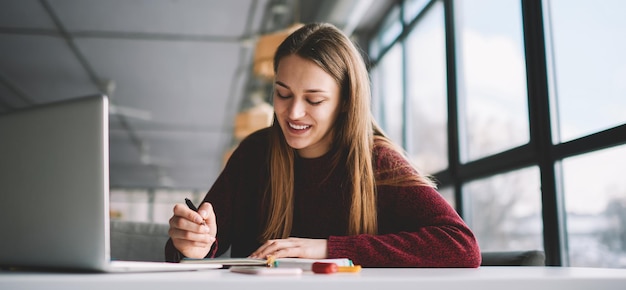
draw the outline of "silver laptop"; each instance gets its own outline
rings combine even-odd
[[[108,98],[103,95],[95,95],[22,110],[0,116],[0,234],[0,267],[32,268],[77,271],[113,272],[122,271],[156,271],[193,270],[222,267],[220,265],[196,265],[156,262],[110,261],[109,218]]]

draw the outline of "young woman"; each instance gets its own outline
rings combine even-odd
[[[478,245],[472,232],[436,190],[432,182],[412,167],[403,154],[383,133],[375,123],[370,110],[370,90],[368,72],[359,51],[341,31],[329,24],[308,24],[291,35],[279,46],[274,59],[275,78],[273,102],[275,114],[273,126],[253,133],[241,142],[196,212],[181,204],[175,205],[169,233],[171,238],[166,246],[166,260],[177,261],[183,257],[202,258],[219,256],[230,247],[232,257],[260,257],[349,258],[355,263],[367,267],[478,267],[481,259]]]

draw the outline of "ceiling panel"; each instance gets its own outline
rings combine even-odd
[[[202,35],[240,37],[244,34],[245,21],[233,21],[233,18],[242,19],[247,16],[248,10],[254,0],[230,0],[226,1],[218,0],[128,0],[48,0],[51,5],[69,31],[97,31],[154,33],[195,35]]]
[[[159,165],[172,167],[178,164],[193,167],[201,166],[208,169],[209,161],[215,158],[211,153],[220,150],[214,140],[221,137],[218,133],[208,133],[204,132],[192,134],[187,132],[183,133],[153,134],[147,137],[146,134],[142,134],[142,138],[146,140],[149,145],[147,150],[152,157],[151,161]]]
[[[125,179],[116,179],[118,186],[129,186],[138,184],[147,178],[152,182],[164,186],[175,186],[185,188],[207,188],[221,168],[221,164],[214,161],[221,159],[223,149],[214,141],[227,136],[222,136],[218,133],[202,132],[160,132],[156,131],[138,132],[144,145],[144,154],[141,154],[136,145],[129,141],[124,131],[112,131],[110,137],[111,149],[119,153],[110,158],[111,171],[119,173],[132,169],[135,173],[139,174],[142,178],[132,181],[124,181]],[[160,183],[162,177],[168,178],[168,183]],[[203,176],[194,180],[190,176]],[[216,152],[220,152],[219,156],[214,156]]]
[[[128,162],[124,165],[110,166],[110,180],[116,182],[110,186],[113,188],[158,188],[163,186],[158,177],[157,171],[157,167],[146,168],[145,166],[135,163]]]
[[[17,87],[21,89],[35,104],[48,102],[91,94],[98,92],[97,88],[92,84],[74,55],[72,54],[64,40],[56,37],[48,36],[5,34],[0,34],[0,72],[4,75]]]
[[[128,132],[124,130],[120,130],[110,129],[109,140],[109,144],[110,148],[115,148],[114,152],[117,154],[112,154],[108,157],[111,164],[119,164],[132,162],[137,163],[141,162],[139,149],[128,136]]]
[[[280,29],[298,18],[304,22],[321,21],[333,10],[359,0],[18,0],[0,0],[0,114],[31,105],[104,92],[110,95],[112,106],[110,118],[110,183],[112,188],[136,187],[143,188],[169,187],[204,191],[208,189],[221,170],[225,151],[231,148],[234,115],[245,106],[251,90],[261,86],[251,75],[252,54],[258,33]],[[306,11],[294,11],[295,6]]]
[[[122,40],[80,39],[76,42],[100,78],[114,80],[116,87],[114,93],[110,96],[115,105],[144,110],[150,114],[152,122],[184,125],[208,122],[207,115],[218,117],[223,116],[229,95],[229,84],[232,80],[236,69],[232,64],[237,62],[239,56],[237,52],[240,45],[236,43],[216,43]]]
[[[50,29],[54,29],[54,24],[39,1],[35,0],[23,0],[17,1],[5,0],[1,0],[0,19],[0,27],[5,28],[29,28]]]
[[[7,113],[17,108],[22,107],[24,103],[10,88],[0,84],[0,96],[4,96],[0,100],[0,114]],[[1,78],[5,76],[0,75]]]

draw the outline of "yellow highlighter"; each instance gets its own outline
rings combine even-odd
[[[359,265],[355,265],[351,266],[338,266],[337,268],[337,272],[346,272],[353,273],[360,272],[361,270],[361,266]]]

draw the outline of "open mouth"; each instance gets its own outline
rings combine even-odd
[[[310,125],[298,125],[291,123],[288,122],[289,127],[295,130],[305,130],[311,127]]]

